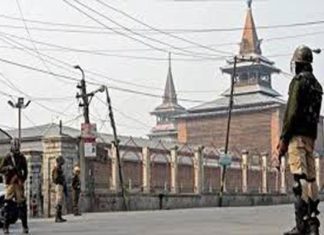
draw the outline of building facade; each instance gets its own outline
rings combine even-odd
[[[249,1],[239,52],[236,57],[237,59],[234,90],[234,101],[229,148],[233,151],[239,151],[243,149],[248,149],[257,153],[266,152],[270,154],[274,153],[280,134],[286,102],[280,98],[280,94],[272,88],[272,74],[281,72],[274,65],[274,63],[262,55],[261,42],[258,37],[252,13],[251,5],[251,1]],[[221,98],[188,109],[187,113],[177,116],[178,136],[178,141],[182,143],[210,145],[216,146],[220,148],[225,145],[225,140],[227,121],[230,91],[228,90],[221,94]],[[316,148],[316,152],[323,153],[324,148],[323,129],[323,119],[322,117],[319,124],[318,137]],[[220,69],[223,73],[233,76],[234,68],[234,59],[230,59],[225,66]]]

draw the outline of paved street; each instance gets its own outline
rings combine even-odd
[[[213,235],[233,235],[237,234],[244,235],[267,235],[282,234],[283,231],[291,226],[293,221],[292,212],[292,206],[285,205],[285,206],[258,207],[248,208],[217,208],[195,209],[176,210],[166,211],[150,211],[132,212],[126,213],[122,212],[85,214],[81,217],[65,216],[70,222],[63,224],[54,224],[52,219],[35,219],[30,221],[30,225],[32,234],[40,234],[44,235],[57,234],[91,234],[95,235],[99,234],[124,235],[204,235],[212,234]],[[12,228],[12,234],[19,234],[20,230],[20,223]],[[324,211],[324,206],[322,206],[320,211]],[[323,221],[323,215],[320,220]]]

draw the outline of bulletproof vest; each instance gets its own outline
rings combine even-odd
[[[300,110],[302,118],[305,122],[313,126],[313,125],[317,125],[319,121],[321,105],[322,101],[322,87],[311,72],[301,72],[303,73],[299,74],[298,79],[302,80],[302,84],[304,84],[302,88],[302,91],[301,110]]]

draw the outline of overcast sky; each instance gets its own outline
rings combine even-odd
[[[173,34],[185,39],[214,48],[209,50],[172,37],[143,29],[147,28],[102,5],[95,0],[78,0],[107,17],[104,18],[93,12],[87,13],[101,22],[99,23],[77,11],[62,0],[1,0],[0,5],[0,59],[5,59],[44,70],[77,78],[82,75],[71,66],[78,64],[86,70],[86,80],[99,82],[116,88],[123,88],[162,96],[167,73],[167,51],[173,52],[172,68],[175,85],[178,92],[178,98],[200,101],[211,101],[229,86],[229,77],[220,73],[219,67],[226,64],[224,56],[230,56],[238,52],[238,44],[242,34],[241,30],[231,31],[194,32],[190,29],[218,29],[243,27],[247,7],[245,0],[201,1],[127,0],[103,1],[158,29],[164,30],[177,29]],[[11,94],[14,102],[17,96],[29,97],[32,101],[29,107],[23,111],[23,127],[62,121],[68,125],[79,128],[82,118],[75,96],[77,91],[76,82],[65,80],[56,76],[43,74],[0,62],[0,91]],[[263,54],[275,62],[277,67],[285,71],[289,71],[290,55],[298,44],[306,44],[312,47],[324,48],[324,23],[300,27],[268,29],[258,29],[259,38],[264,39],[262,46]],[[324,2],[320,0],[271,0],[259,1],[255,0],[253,4],[253,14],[257,26],[267,26],[320,21],[324,20]],[[119,134],[145,136],[155,124],[155,118],[148,113],[161,103],[163,99],[111,89],[111,95]],[[90,106],[90,120],[97,123],[99,131],[112,132],[107,119],[107,108],[95,97]],[[0,93],[0,127],[7,129],[17,125],[17,110],[12,109],[7,103],[10,98]],[[273,77],[273,87],[286,98],[288,84],[290,80],[287,76],[277,75]],[[320,82],[324,85],[324,53],[315,57],[314,70]],[[30,20],[98,27],[99,28],[81,28],[35,23]],[[189,108],[198,104],[197,102],[178,102],[185,107]],[[136,34],[119,29],[120,25],[135,30]],[[99,73],[111,79],[95,76],[89,72]],[[70,67],[58,68],[63,66],[57,60],[68,63]],[[87,51],[87,53],[65,50],[69,48]],[[23,14],[29,34],[21,20]],[[106,29],[111,28],[123,33],[118,34]],[[96,85],[89,85],[88,91],[96,89]],[[105,100],[104,94],[96,94],[100,99]],[[73,0],[66,0],[73,4],[78,4]],[[133,82],[139,86],[128,84]],[[18,2],[22,12],[20,14]],[[35,40],[32,44],[29,39]]]

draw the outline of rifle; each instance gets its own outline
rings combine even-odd
[[[20,179],[26,178],[25,177],[22,172],[22,171],[18,169],[16,162],[12,153],[10,155],[12,163],[11,168],[12,166],[12,169],[8,169],[7,175],[8,174],[10,173],[8,172],[12,170],[14,173],[15,174],[11,180],[10,184],[11,183],[14,183],[18,181],[21,184]]]

